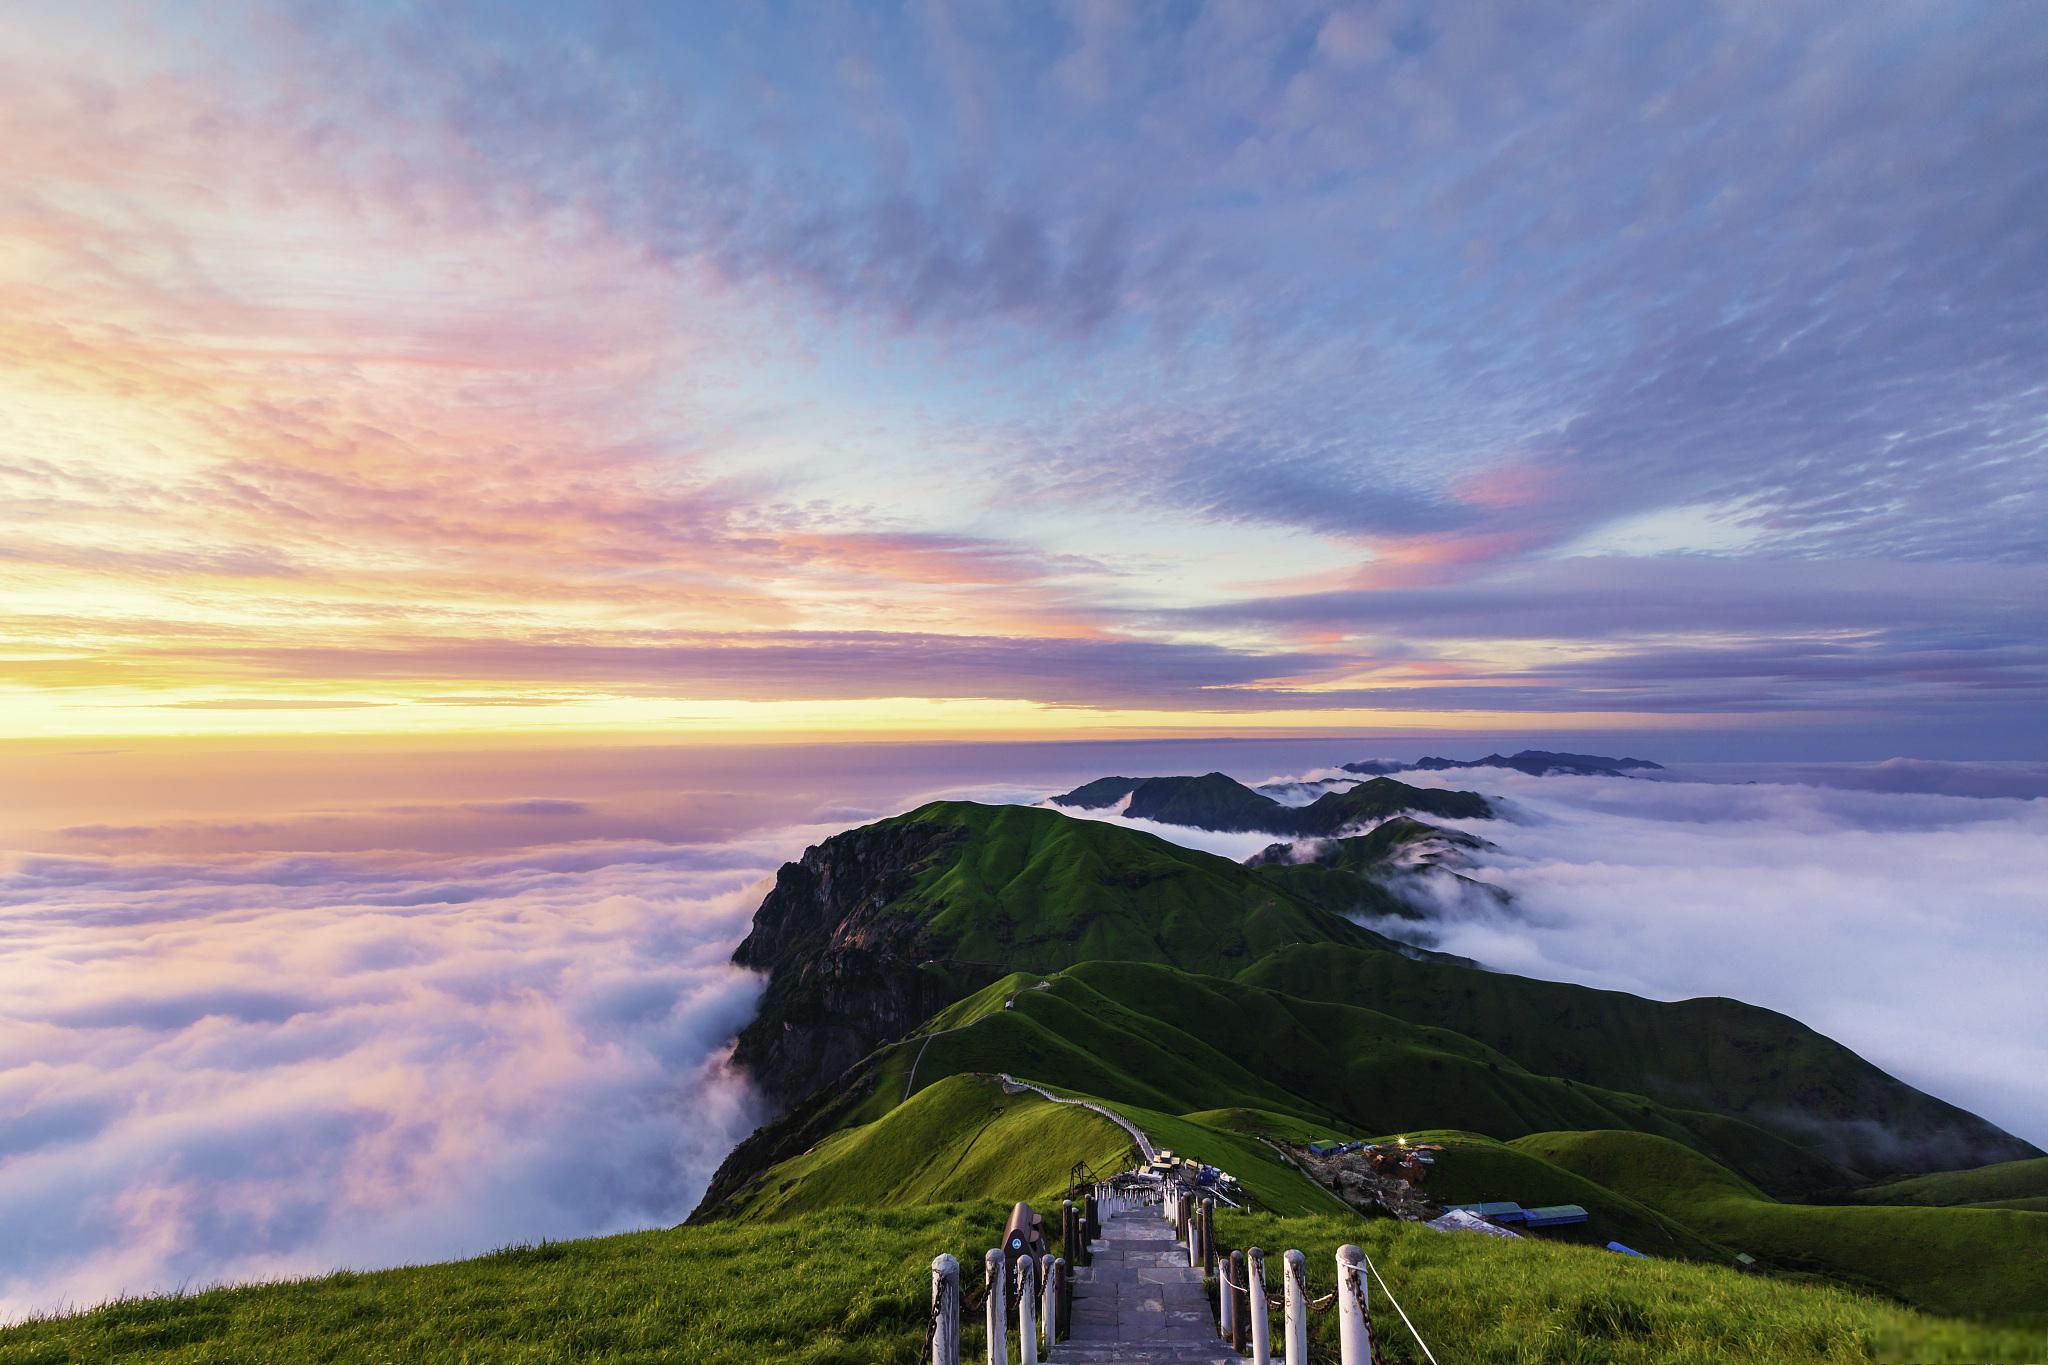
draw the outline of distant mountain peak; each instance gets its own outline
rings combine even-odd
[[[1568,775],[1628,776],[1639,770],[1662,770],[1661,764],[1646,759],[1526,749],[1511,755],[1492,753],[1478,759],[1462,760],[1428,755],[1412,763],[1374,760],[1343,764],[1341,770],[1361,775],[1380,776],[1407,771],[1438,771],[1480,768],[1504,768],[1535,776]]]
[[[1101,810],[1122,805],[1122,812],[1132,818],[1221,832],[1267,832],[1284,835],[1332,837],[1351,827],[1372,823],[1410,810],[1445,818],[1482,819],[1494,816],[1492,806],[1478,793],[1414,787],[1386,777],[1361,782],[1345,790],[1328,792],[1304,807],[1285,804],[1214,771],[1200,776],[1100,779],[1051,798],[1053,805],[1070,809]]]

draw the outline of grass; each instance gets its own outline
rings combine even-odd
[[[2048,1332],[1943,1319],[1833,1287],[1674,1261],[1636,1259],[1586,1247],[1438,1232],[1386,1219],[1364,1221],[1339,1215],[1286,1218],[1222,1213],[1217,1219],[1218,1241],[1227,1248],[1263,1247],[1276,1286],[1281,1251],[1295,1247],[1305,1252],[1312,1298],[1335,1289],[1335,1248],[1348,1242],[1364,1248],[1440,1361],[1494,1361],[1506,1365],[1722,1365],[1732,1361],[1769,1361],[1779,1365],[1838,1365],[1876,1361],[1963,1362],[2048,1360]],[[1390,1365],[1411,1365],[1424,1359],[1376,1284],[1370,1290],[1375,1331]],[[1335,1314],[1314,1318],[1318,1341],[1335,1347]]]
[[[992,1077],[960,1075],[937,1082],[875,1122],[835,1133],[802,1155],[778,1164],[728,1212],[741,1219],[779,1218],[840,1205],[880,1206],[979,1198],[1030,1202],[1043,1209],[1058,1201],[1077,1162],[1090,1170],[1121,1169],[1137,1161],[1125,1131],[1084,1107],[1055,1104],[1033,1094],[1005,1095]],[[1236,1174],[1262,1207],[1288,1213],[1329,1207],[1330,1197],[1258,1139],[1195,1119],[1126,1104],[1111,1106],[1161,1146]]]
[[[1353,950],[1340,945],[1302,943],[1269,955],[1238,974],[1242,982],[1310,1000],[1367,1005],[1417,1025],[1453,1030],[1512,1059],[1531,1072],[1650,1098],[1670,1107],[1746,1120],[1743,1131],[1726,1131],[1705,1146],[1776,1193],[1808,1195],[1869,1183],[1847,1172],[1918,1174],[1931,1164],[1958,1167],[2041,1155],[2038,1151],[1962,1110],[1906,1086],[1841,1045],[1785,1015],[1725,998],[1656,1003],[1622,993]],[[1759,1126],[1779,1139],[1767,1153],[1752,1136]],[[1496,1131],[1444,1115],[1435,1124]],[[1689,1119],[1687,1126],[1702,1135],[1713,1126]]]
[[[1424,1131],[1405,1135],[1411,1142],[1443,1144],[1422,1186],[1431,1199],[1445,1205],[1510,1200],[1528,1207],[1575,1203],[1589,1210],[1588,1222],[1531,1232],[1533,1239],[1604,1247],[1614,1240],[1648,1255],[1729,1264],[1734,1253],[1678,1221],[1622,1193],[1584,1177],[1511,1144],[1457,1131]]]
[[[1558,1077],[1533,1074],[1507,1056],[1448,1028],[1408,1022],[1374,1009],[1297,997],[1247,984],[1144,963],[1092,961],[1049,976],[1014,977],[958,1004],[933,1022],[953,1027],[918,1042],[917,1084],[929,1084],[951,1073],[1003,1071],[1107,1100],[1168,1113],[1251,1106],[1333,1131],[1455,1127],[1503,1139],[1566,1128],[1642,1127],[1738,1162],[1776,1187],[1808,1188],[1840,1177],[1782,1139],[1746,1123]]]
[[[1616,1132],[1550,1133],[1518,1141],[1514,1146],[1621,1193],[1731,1247],[1754,1255],[1770,1267],[1809,1272],[1863,1285],[1933,1312],[2013,1320],[2048,1329],[2048,1213],[1959,1207],[1843,1207],[1780,1203],[1695,1152],[1645,1134]]]
[[[352,1365],[356,1362],[424,1362],[428,1365],[743,1365],[910,1365],[921,1360],[931,1257],[942,1250],[959,1258],[967,1287],[979,1284],[981,1253],[998,1239],[1008,1203],[986,1202],[824,1210],[759,1222],[728,1222],[504,1250],[469,1261],[138,1300],[0,1330],[0,1365],[80,1365],[117,1360],[144,1365]],[[1706,1365],[1724,1362],[2019,1361],[2048,1359],[2048,1333],[1941,1319],[1827,1286],[1532,1241],[1512,1243],[1341,1214],[1281,1217],[1224,1212],[1217,1225],[1225,1246],[1265,1246],[1277,1273],[1278,1251],[1297,1246],[1307,1252],[1312,1295],[1334,1287],[1334,1248],[1349,1241],[1366,1248],[1442,1361]],[[1410,1365],[1421,1358],[1375,1287],[1374,1314],[1389,1365]],[[978,1315],[968,1313],[963,1358],[980,1358]],[[1331,1342],[1335,1319],[1325,1313],[1315,1323]]]
[[[1286,943],[1329,942],[1358,947],[1387,947],[1388,941],[1318,907],[1289,895],[1235,862],[1129,829],[1033,807],[936,802],[882,824],[886,827],[917,823],[966,832],[896,900],[895,910],[918,918],[932,955],[1042,972],[1089,960],[1137,960],[1228,974]]]
[[[1520,1130],[1450,1112],[1399,1117],[1392,1122],[1461,1127],[1500,1136],[1574,1126],[1644,1126],[1673,1135],[1670,1119],[1707,1151],[1783,1196],[1837,1193],[1887,1177],[2041,1155],[2038,1151],[1959,1109],[1910,1088],[1819,1033],[1774,1012],[1719,998],[1666,1004],[1564,983],[1539,981],[1382,951],[1391,945],[1252,868],[1123,827],[1034,807],[938,802],[840,839],[885,836],[916,824],[950,832],[940,853],[891,893],[888,915],[914,920],[923,956],[1011,971],[1052,972],[1079,964],[1152,963],[1241,981],[1304,1001],[1371,1010],[1512,1060],[1526,1073],[1589,1090],[1644,1097],[1672,1112],[1647,1125],[1623,1112],[1601,1119],[1572,1116],[1587,1107],[1553,1085],[1511,1099],[1531,1120]],[[1240,1103],[1281,1108],[1270,1088],[1243,1097],[1147,1096],[1144,1102],[1172,1112]],[[1433,1099],[1436,1077],[1410,1073],[1402,1093]],[[1368,783],[1343,796],[1354,803],[1393,798]],[[1875,1141],[1868,1119],[1877,1115],[1903,1143]],[[1333,1107],[1310,1096],[1312,1115]],[[1110,1093],[1076,1078],[1076,1088]]]
[[[920,1360],[932,1256],[949,1250],[961,1260],[966,1284],[979,1284],[982,1252],[999,1241],[1007,1204],[976,1203],[878,1209],[841,1208],[766,1224],[724,1223],[509,1249],[469,1261],[119,1302],[78,1316],[34,1321],[0,1332],[0,1365],[63,1365],[119,1361],[145,1365],[357,1365],[361,1362],[426,1362],[430,1365],[552,1365],[556,1362],[700,1365],[909,1365]]]
[[[2023,1208],[2048,1208],[2048,1157],[1993,1164],[1975,1169],[1941,1172],[1860,1189],[1849,1196],[1850,1201],[1862,1204]]]
[[[890,1206],[979,1198],[1046,1203],[1063,1193],[1075,1162],[1091,1168],[1135,1160],[1128,1134],[1107,1120],[1081,1107],[1058,1105],[1032,1094],[1006,1095],[992,1078],[953,1076],[924,1089],[877,1121],[834,1133],[805,1154],[775,1166],[735,1212],[742,1218],[778,1217],[841,1205]]]

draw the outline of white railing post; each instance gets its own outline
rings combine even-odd
[[[1008,1365],[1005,1266],[1004,1252],[998,1248],[989,1250],[985,1255],[985,1282],[987,1293],[985,1308],[985,1322],[987,1339],[986,1365]]]
[[[1047,1261],[1045,1268],[1040,1318],[1043,1343],[1043,1359],[1049,1361],[1053,1358],[1058,1330],[1058,1310],[1061,1278],[1064,1263],[1062,1258],[1053,1258]]]
[[[1308,1365],[1308,1298],[1306,1286],[1306,1263],[1304,1254],[1298,1250],[1288,1250],[1283,1257],[1285,1365]]]
[[[960,1319],[959,1264],[951,1254],[942,1253],[933,1259],[932,1266],[930,1365],[960,1365]]]
[[[1020,1365],[1039,1365],[1036,1319],[1037,1284],[1032,1257],[1027,1254],[1018,1257],[1015,1263],[1015,1271],[1018,1288],[1018,1325]]]
[[[1264,1259],[1263,1252],[1255,1247],[1246,1251],[1245,1270],[1247,1278],[1250,1324],[1250,1343],[1254,1365],[1271,1365],[1269,1307],[1265,1292]]]
[[[1342,1365],[1372,1365],[1373,1357],[1367,1286],[1364,1268],[1364,1254],[1358,1246],[1346,1244],[1336,1254],[1338,1282],[1336,1307],[1339,1314],[1340,1351]]]

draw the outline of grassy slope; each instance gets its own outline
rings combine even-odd
[[[1411,1141],[1443,1144],[1423,1186],[1431,1198],[1446,1205],[1508,1199],[1528,1207],[1555,1204],[1579,1204],[1590,1212],[1587,1223],[1531,1232],[1539,1240],[1583,1243],[1602,1248],[1614,1240],[1650,1255],[1728,1264],[1733,1252],[1640,1202],[1512,1145],[1469,1133],[1450,1131],[1406,1134]]]
[[[1941,1172],[1861,1189],[1848,1197],[1855,1203],[1891,1205],[1946,1206],[1966,1205],[2014,1207],[2021,1206],[2048,1207],[2048,1157],[1994,1164],[1976,1169]]]
[[[1823,1125],[1849,1115],[1926,1137],[1945,1127],[1993,1150],[1969,1153],[1972,1160],[2036,1154],[1964,1113],[1911,1090],[1795,1021],[1726,1000],[1666,1005],[1560,983],[1541,982],[1371,951],[1386,941],[1287,892],[1253,869],[1131,830],[1037,808],[942,801],[881,824],[922,823],[961,833],[890,902],[885,914],[917,922],[924,955],[1043,972],[1090,960],[1155,962],[1242,980],[1307,1000],[1369,1006],[1421,1026],[1453,1030],[1508,1054],[1543,1082],[1479,1080],[1436,1048],[1405,1055],[1425,1068],[1387,1081],[1374,1092],[1427,1111],[1449,1081],[1459,1081],[1458,1108],[1401,1114],[1380,1123],[1349,1109],[1344,1117],[1365,1126],[1456,1126],[1504,1137],[1556,1128],[1642,1126],[1691,1138],[1779,1194],[1847,1189],[1863,1181],[1795,1149],[1815,1137],[1812,1127],[1787,1116],[1809,1108]],[[1332,1104],[1297,1087],[1284,1104],[1271,1084],[1232,1094],[1159,1085],[1098,1031],[1091,1060],[1069,1056],[1063,1072],[1038,1077],[1172,1111],[1245,1104],[1327,1116]],[[961,1059],[957,1036],[932,1043],[933,1076],[959,1071],[1030,1070],[995,1054]],[[1185,1029],[1225,1058],[1244,1055],[1244,1037]],[[1780,1135],[1774,1144],[1752,1129],[1700,1111],[1748,1113]],[[1867,1178],[1895,1170],[1874,1158],[1861,1167]],[[1669,1109],[1643,1114],[1637,1091]],[[1473,1111],[1476,1100],[1500,1100],[1491,1116]],[[1109,1086],[1114,1072],[1142,1088]]]
[[[1161,777],[1133,780],[1126,790],[1130,798],[1129,813],[1138,818],[1214,830],[1253,831],[1279,829],[1287,809],[1265,795],[1252,790],[1221,773],[1213,772],[1199,777]]]
[[[1260,875],[1293,895],[1340,914],[1375,919],[1394,917],[1420,922],[1431,918],[1426,911],[1394,895],[1365,873],[1348,867],[1315,863],[1293,864],[1267,863],[1255,868]]]
[[[1490,819],[1493,809],[1484,797],[1472,792],[1413,787],[1389,777],[1377,777],[1345,791],[1327,793],[1297,811],[1291,829],[1304,834],[1332,836],[1351,826],[1414,810],[1441,818]]]
[[[83,1365],[115,1360],[144,1365],[339,1365],[384,1361],[487,1365],[757,1365],[911,1365],[920,1359],[931,1256],[951,1251],[976,1284],[981,1253],[998,1238],[1007,1205],[987,1202],[906,1208],[838,1209],[762,1223],[727,1223],[551,1244],[447,1264],[128,1302],[81,1315],[0,1330],[0,1365]],[[2048,1334],[1939,1320],[1830,1288],[1564,1246],[1510,1243],[1340,1215],[1280,1219],[1223,1213],[1218,1230],[1229,1245],[1298,1246],[1309,1254],[1310,1292],[1321,1296],[1334,1286],[1333,1248],[1346,1241],[1366,1247],[1442,1360],[1690,1365],[1755,1360],[1811,1365],[1874,1361],[2048,1360]],[[1391,1365],[1419,1360],[1375,1288],[1375,1310]],[[980,1334],[970,1313],[962,1358],[981,1358]],[[1329,1314],[1314,1319],[1320,1333],[1335,1326]]]
[[[1454,1028],[1513,1057],[1529,1070],[1650,1096],[1669,1104],[1743,1117],[1852,1170],[1883,1172],[1898,1169],[1897,1143],[1874,1144],[1865,1136],[1876,1126],[1913,1140],[1957,1166],[2038,1154],[2029,1145],[1940,1100],[1912,1090],[1840,1045],[1786,1016],[1723,998],[1661,1003],[1613,992],[1305,943],[1273,954],[1241,972],[1242,981],[1310,999],[1360,1002],[1415,1022]],[[1828,1173],[1818,1168],[1777,1184],[1766,1170],[1744,1168],[1777,1193],[1811,1193],[1828,1187]],[[1715,1155],[1740,1167],[1744,1161],[1725,1147]]]
[[[1047,978],[1047,988],[1016,990],[1012,1009],[987,1010],[988,992],[977,998],[975,1023],[932,1037],[918,1065],[918,1085],[955,1073],[1000,1071],[1167,1113],[1248,1105],[1355,1132],[1454,1126],[1502,1139],[1566,1128],[1639,1127],[1700,1146],[1723,1159],[1738,1159],[1787,1185],[1811,1178],[1799,1152],[1747,1125],[1529,1071],[1481,1044],[1445,1029],[1411,1024],[1372,1010],[1300,999],[1218,978],[1195,976],[1148,964],[1093,962]]]
[[[125,1302],[89,1313],[0,1331],[0,1365],[125,1362],[147,1365],[220,1365],[224,1362],[307,1365],[408,1362],[520,1365],[590,1362],[606,1365],[755,1365],[768,1360],[806,1365],[914,1365],[926,1322],[930,1259],[951,1249],[978,1283],[981,1252],[998,1240],[1007,1205],[985,1204],[838,1210],[767,1224],[688,1227],[516,1249],[462,1262]]]
[[[1221,1214],[1218,1240],[1228,1247],[1263,1246],[1276,1281],[1280,1250],[1299,1247],[1306,1255],[1312,1297],[1335,1289],[1334,1249],[1346,1242],[1364,1247],[1439,1360],[1525,1365],[1714,1365],[1743,1360],[1799,1365],[1878,1361],[1959,1362],[2048,1360],[2048,1332],[1941,1319],[1836,1288],[1666,1260],[1640,1260],[1586,1247],[1440,1233],[1390,1220],[1360,1221],[1339,1215],[1287,1218]],[[1378,1287],[1370,1288],[1375,1325],[1389,1365],[1410,1365],[1423,1359]],[[1334,1313],[1312,1319],[1320,1343],[1335,1348]]]
[[[1515,1142],[1516,1147],[1629,1196],[1771,1266],[1812,1272],[1863,1284],[1932,1311],[1965,1315],[2008,1316],[2048,1328],[2048,1215],[2030,1212],[1951,1208],[1813,1206],[1776,1202],[1723,1168],[1678,1145],[1639,1133],[1576,1132],[1540,1135]]]
[[[1192,970],[1228,974],[1283,945],[1311,942],[1369,948],[1390,946],[1387,940],[1284,892],[1238,863],[1129,829],[1029,807],[938,801],[886,823],[919,822],[967,831],[968,836],[922,873],[894,908],[923,921],[928,938],[955,959],[1042,971],[1096,959],[1162,962]]]
[[[1421,922],[1431,918],[1432,912],[1389,891],[1378,879],[1408,866],[1404,859],[1416,845],[1474,848],[1484,847],[1486,842],[1466,832],[1435,826],[1401,815],[1382,822],[1363,835],[1322,840],[1314,846],[1314,862],[1293,862],[1301,845],[1275,844],[1245,864],[1299,897],[1343,915],[1369,918],[1397,917]]]
[[[1006,1095],[991,1079],[962,1075],[940,1080],[872,1123],[834,1133],[809,1151],[776,1167],[744,1209],[744,1217],[780,1216],[846,1204],[874,1206],[935,1203],[974,1198],[1043,1201],[1064,1191],[1074,1162],[1094,1168],[1132,1153],[1129,1137],[1109,1121],[1083,1108],[1057,1105],[1032,1094]]]

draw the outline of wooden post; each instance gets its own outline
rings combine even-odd
[[[1100,1237],[1101,1231],[1099,1216],[1099,1194],[1091,1191],[1085,1198],[1084,1207],[1084,1240],[1090,1242]]]
[[[1184,1244],[1190,1241],[1191,1203],[1189,1198],[1183,1195],[1176,1200],[1175,1214],[1176,1232],[1176,1240]]]
[[[1018,1288],[1018,1321],[1019,1357],[1022,1365],[1039,1365],[1036,1317],[1037,1284],[1032,1257],[1027,1254],[1018,1257],[1014,1265]]]
[[[1309,1315],[1305,1257],[1300,1250],[1288,1250],[1283,1257],[1285,1365],[1308,1365],[1308,1345]]]
[[[930,1365],[960,1365],[960,1319],[959,1264],[951,1254],[942,1253],[932,1260]]]
[[[1246,1252],[1246,1282],[1248,1296],[1250,1325],[1250,1347],[1255,1365],[1271,1365],[1269,1305],[1266,1298],[1263,1250],[1253,1247]]]
[[[1062,1339],[1071,1336],[1073,1307],[1075,1295],[1075,1277],[1071,1262],[1062,1263],[1060,1281],[1060,1297],[1058,1321],[1059,1334]]]
[[[1341,1365],[1373,1365],[1373,1352],[1367,1288],[1364,1267],[1364,1254],[1357,1246],[1346,1244],[1336,1254],[1338,1282],[1336,1307],[1339,1315]]]
[[[985,1319],[987,1340],[986,1365],[1009,1365],[1007,1343],[1007,1287],[1004,1282],[1005,1258],[1002,1250],[996,1247],[985,1254],[985,1282],[987,1293],[985,1308]]]
[[[1229,1258],[1229,1278],[1233,1286],[1232,1293],[1234,1308],[1232,1319],[1231,1344],[1233,1349],[1241,1353],[1245,1347],[1248,1329],[1249,1305],[1242,1288],[1246,1285],[1246,1265],[1244,1253],[1233,1250]]]
[[[1218,1294],[1218,1322],[1220,1335],[1227,1340],[1232,1337],[1235,1302],[1235,1297],[1227,1280],[1228,1266],[1227,1258],[1219,1257],[1214,1268]]]
[[[1204,1260],[1203,1241],[1203,1222],[1198,1209],[1190,1220],[1187,1239],[1188,1262],[1191,1268],[1202,1269]]]
[[[1216,1249],[1214,1229],[1215,1201],[1213,1197],[1204,1198],[1202,1206],[1204,1265],[1205,1269],[1213,1270],[1216,1262]]]
[[[1044,1275],[1041,1321],[1043,1344],[1043,1359],[1052,1360],[1058,1335],[1059,1310],[1064,1264],[1061,1258],[1053,1258],[1047,1262]]]

